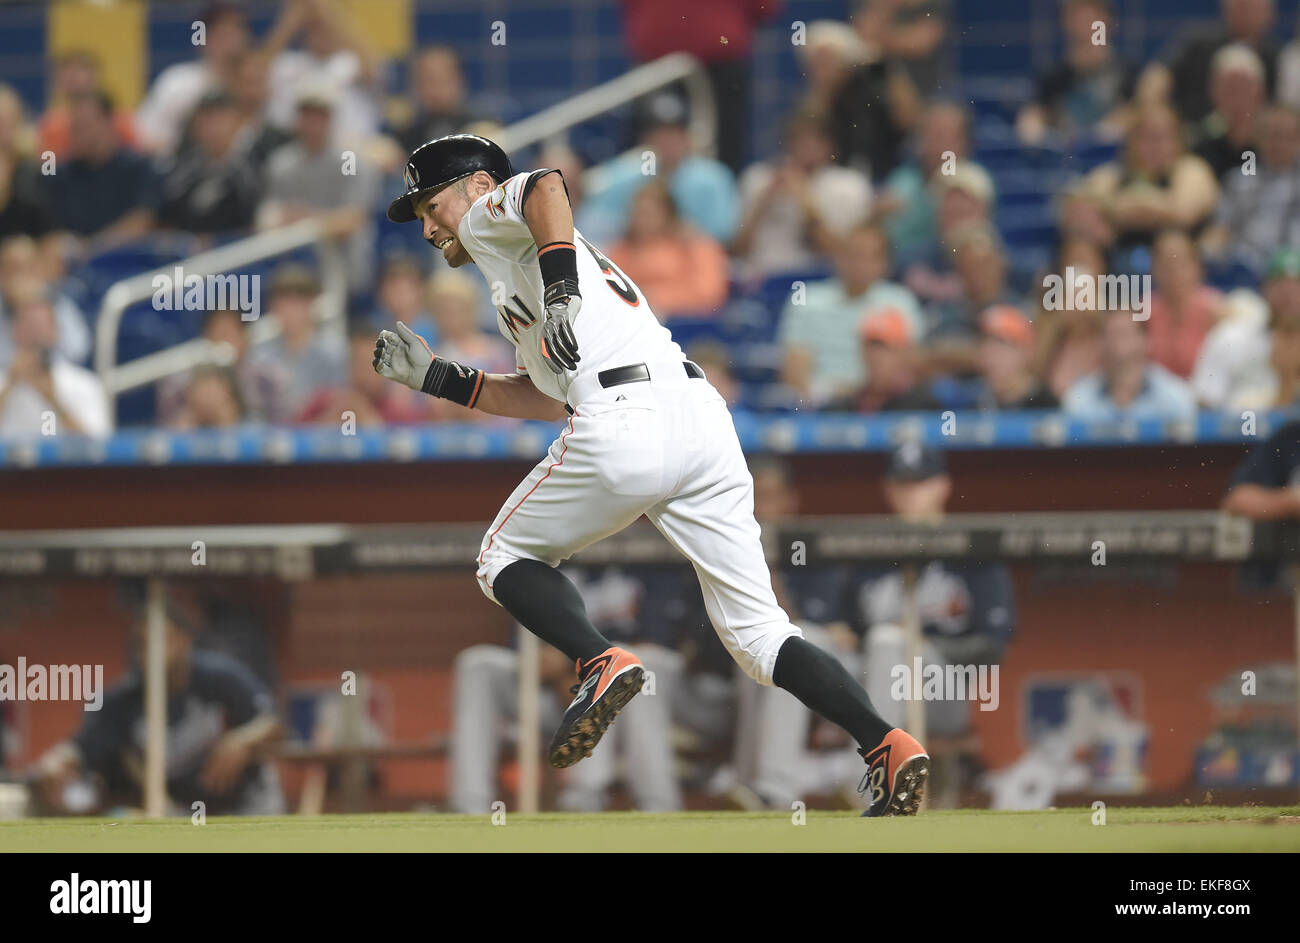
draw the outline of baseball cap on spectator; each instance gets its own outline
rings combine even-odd
[[[860,340],[864,342],[876,342],[892,347],[904,347],[913,343],[913,334],[910,321],[902,311],[893,306],[883,306],[866,313],[860,320],[858,330]]]
[[[1259,55],[1248,45],[1239,42],[1229,44],[1221,48],[1211,59],[1211,76],[1233,71],[1242,71],[1248,73],[1259,82],[1265,82],[1265,66]]]
[[[941,168],[932,178],[932,185],[937,196],[941,196],[943,192],[949,189],[957,189],[969,195],[986,207],[992,203],[994,196],[994,185],[991,177],[982,167],[969,161],[958,161],[950,174],[943,173]]]
[[[924,481],[946,473],[946,461],[943,453],[916,440],[909,439],[898,445],[892,453],[886,472],[886,478],[891,481],[906,482]]]
[[[326,111],[333,111],[336,105],[339,93],[332,83],[324,82],[307,82],[299,88],[295,97],[295,103],[298,108],[315,108]]]
[[[806,61],[820,48],[826,48],[836,53],[844,64],[852,66],[873,62],[879,59],[879,50],[869,46],[863,40],[857,30],[845,22],[834,20],[817,20],[807,25],[804,45],[796,47],[797,54]]]
[[[306,266],[295,263],[288,263],[277,268],[273,274],[271,281],[271,295],[295,294],[316,296],[320,291],[320,285],[314,273]]]
[[[679,95],[669,92],[663,92],[651,96],[641,105],[638,123],[643,134],[657,128],[666,126],[685,127],[689,124],[689,114],[685,103]]]
[[[1034,334],[1032,325],[1022,312],[1015,306],[1007,304],[998,304],[985,309],[980,316],[980,326],[982,334],[986,337],[994,338],[1014,345],[1029,348],[1033,346]]]

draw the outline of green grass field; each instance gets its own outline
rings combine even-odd
[[[1084,808],[1034,812],[944,811],[911,818],[864,820],[851,813],[808,811],[805,825],[795,826],[789,814],[720,812],[658,815],[637,813],[508,815],[506,824],[493,826],[487,817],[416,814],[332,815],[316,817],[212,818],[202,827],[181,819],[158,822],[58,819],[0,822],[0,853],[19,851],[81,852],[414,851],[1086,851],[1091,852],[1300,851],[1300,807],[1276,807],[1109,808],[1106,826],[1091,825],[1092,811]]]

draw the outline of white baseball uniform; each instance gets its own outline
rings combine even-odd
[[[753,511],[753,483],[724,399],[703,379],[689,376],[681,349],[655,317],[640,289],[575,230],[581,309],[572,325],[581,358],[576,370],[557,375],[545,364],[540,352],[544,289],[535,243],[524,218],[523,203],[535,182],[549,171],[519,174],[474,202],[459,224],[458,236],[492,290],[500,331],[516,347],[516,363],[542,392],[567,404],[572,415],[547,454],[509,497],[484,537],[478,560],[478,583],[489,599],[497,573],[518,559],[532,559],[556,566],[576,552],[646,516],[696,568],[708,614],[725,647],[751,678],[770,686],[778,650],[787,638],[803,635],[776,602]],[[647,367],[649,380],[604,387],[600,372],[638,364]]]

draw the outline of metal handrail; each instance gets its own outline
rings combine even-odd
[[[120,325],[128,307],[153,295],[155,276],[168,275],[179,265],[186,275],[218,275],[313,244],[323,254],[321,269],[323,289],[316,316],[325,324],[341,333],[344,325],[347,287],[339,250],[314,217],[269,230],[114,283],[104,294],[96,324],[94,365],[111,400],[123,392],[200,365],[228,363],[228,351],[198,338],[123,364],[116,363]],[[687,53],[672,53],[543,110],[503,129],[497,142],[508,152],[550,139],[571,127],[674,83],[683,82],[689,102],[689,132],[695,152],[712,156],[716,152],[715,129],[716,102],[702,63]],[[272,320],[260,320],[250,329],[250,343],[277,336],[279,328]]]
[[[201,364],[221,364],[224,358],[214,347],[189,341],[125,364],[116,364],[118,339],[122,318],[130,306],[155,294],[154,280],[158,275],[170,276],[178,266],[188,276],[221,274],[314,244],[322,255],[321,276],[322,293],[317,303],[317,317],[326,325],[341,331],[346,311],[347,284],[341,254],[319,219],[308,218],[283,227],[278,227],[118,281],[105,292],[96,322],[95,367],[111,399],[128,389],[151,383],[167,376]],[[278,326],[264,319],[253,326],[250,342],[277,336]]]
[[[689,103],[689,132],[693,146],[699,154],[715,155],[716,102],[706,73],[701,63],[692,55],[678,52],[662,57],[528,117],[505,128],[497,142],[508,152],[546,140],[575,125],[598,116],[658,89],[679,81],[684,83]]]

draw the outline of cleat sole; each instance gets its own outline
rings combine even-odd
[[[621,711],[641,689],[644,678],[644,670],[638,666],[626,671],[612,682],[608,691],[566,731],[557,731],[556,738],[562,741],[551,750],[549,761],[554,768],[568,768],[591,754],[610,725]]]
[[[894,792],[883,814],[892,816],[897,815],[916,815],[923,800],[925,787],[930,769],[930,760],[928,756],[918,756],[907,761],[897,773]]]

